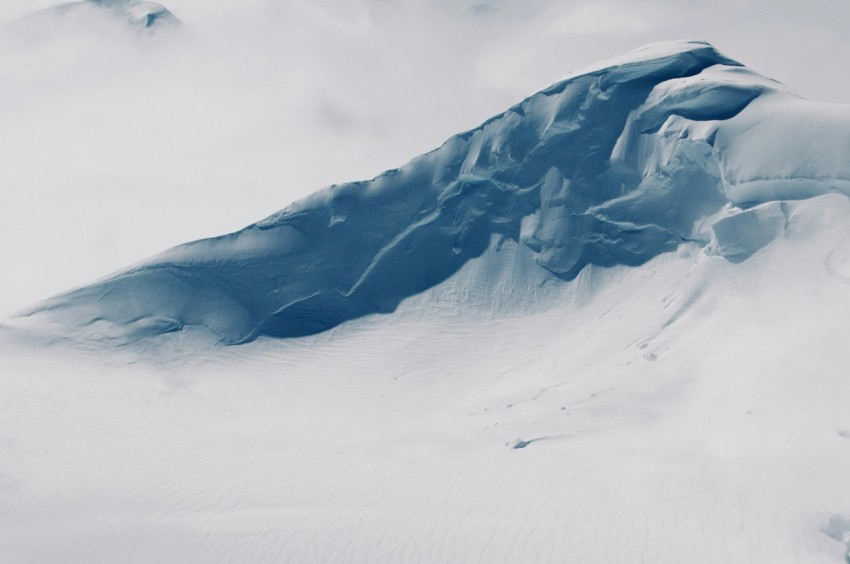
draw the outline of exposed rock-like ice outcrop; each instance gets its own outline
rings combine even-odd
[[[329,187],[239,232],[179,246],[99,282],[51,299],[32,311],[71,326],[117,327],[135,337],[178,330],[187,324],[205,326],[224,343],[242,343],[262,335],[288,337],[317,333],[365,314],[393,312],[403,300],[458,277],[462,267],[484,255],[501,264],[481,286],[489,301],[509,308],[549,283],[574,279],[586,266],[639,265],[688,241],[735,261],[744,260],[784,231],[789,216],[784,202],[833,192],[850,193],[850,111],[847,107],[809,102],[727,58],[702,41],[657,44],[567,78],[534,95],[477,128],[451,138],[439,148],[377,178]]]

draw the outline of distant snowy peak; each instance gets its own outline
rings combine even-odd
[[[207,328],[224,343],[242,343],[261,336],[292,337],[320,332],[364,315],[392,312],[406,299],[439,286],[459,300],[478,300],[505,311],[541,302],[545,293],[577,277],[586,267],[637,266],[686,242],[734,262],[745,260],[786,230],[796,207],[786,202],[835,193],[850,195],[850,111],[847,107],[803,101],[780,85],[723,56],[707,43],[683,41],[653,45],[572,75],[402,167],[368,180],[326,188],[239,232],[179,246],[99,282],[49,300],[31,312],[94,336],[119,334],[129,339],[196,326]]]
[[[84,0],[79,2],[74,2],[58,6],[54,10],[59,13],[76,13],[87,10],[94,10],[114,16],[125,21],[132,27],[139,30],[152,30],[180,25],[180,20],[171,12],[162,5],[157,3],[138,0]]]

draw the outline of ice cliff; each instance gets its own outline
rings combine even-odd
[[[492,302],[510,306],[544,285],[572,280],[587,266],[639,265],[686,242],[697,242],[706,252],[742,262],[781,234],[794,210],[786,202],[835,192],[850,196],[850,107],[809,102],[721,54],[705,42],[674,42],[652,45],[565,78],[470,131],[452,137],[439,148],[371,180],[330,186],[239,232],[181,245],[93,284],[50,299],[26,314],[46,317],[67,327],[117,327],[132,337],[173,331],[189,325],[204,326],[226,344],[244,343],[260,336],[291,337],[317,333],[367,314],[393,312],[403,300],[454,279],[465,265],[486,258],[504,266],[489,272],[480,286]],[[514,277],[508,286],[499,277]]]

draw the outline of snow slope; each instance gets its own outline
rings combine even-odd
[[[798,228],[740,264],[703,253],[695,243],[656,257],[641,267],[587,268],[570,284],[561,306],[535,314],[493,320],[454,308],[401,306],[398,315],[365,317],[316,336],[284,340],[263,338],[239,347],[212,346],[192,329],[112,351],[4,344],[0,356],[0,543],[9,562],[240,562],[265,563],[419,562],[756,563],[841,563],[844,559],[850,504],[850,437],[847,319],[850,314],[850,234],[847,199],[832,194],[795,207]]]
[[[142,336],[202,325],[224,343],[244,343],[262,335],[289,337],[314,334],[367,314],[393,312],[402,301],[450,279],[459,287],[471,284],[457,273],[473,258],[500,264],[501,276],[487,276],[476,299],[504,311],[547,300],[551,285],[573,279],[587,266],[639,265],[690,240],[732,260],[743,260],[772,239],[787,215],[780,201],[802,199],[833,192],[849,194],[850,111],[846,107],[807,102],[697,41],[655,45],[557,83],[471,131],[453,137],[440,148],[372,180],[331,186],[240,232],[177,247],[94,284],[47,301],[27,314],[45,314],[69,327],[86,327],[87,334]]]
[[[658,44],[567,78],[427,155],[371,181],[330,187],[239,233],[183,245],[88,286],[48,300],[0,331],[0,548],[12,562],[338,562],[837,563],[850,560],[850,434],[847,323],[850,313],[850,200],[847,195],[850,113],[846,107],[810,102],[724,57],[703,42]]]

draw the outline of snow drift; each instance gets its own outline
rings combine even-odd
[[[244,343],[260,336],[293,337],[318,333],[367,314],[394,312],[403,300],[442,284],[468,285],[475,275],[477,294],[469,299],[507,310],[538,299],[589,266],[637,266],[688,241],[731,261],[744,261],[787,229],[794,208],[786,203],[833,193],[850,194],[850,108],[810,102],[724,56],[704,41],[655,44],[562,80],[468,132],[454,136],[437,149],[371,180],[331,186],[239,232],[179,246],[98,282],[48,300],[25,314],[58,322],[65,329],[136,338],[200,325],[226,344]],[[469,269],[464,265],[485,259],[499,268]]]

